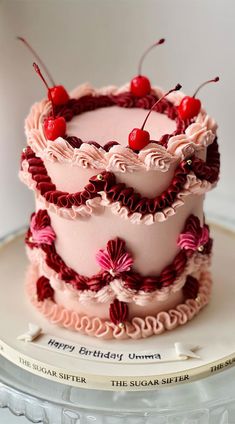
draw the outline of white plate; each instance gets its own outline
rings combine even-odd
[[[77,387],[119,391],[150,390],[193,381],[213,374],[235,365],[235,338],[234,334],[235,314],[235,280],[233,271],[235,260],[235,238],[234,234],[220,227],[213,226],[212,230],[215,240],[213,263],[214,284],[211,302],[198,316],[184,326],[158,336],[140,340],[113,341],[103,341],[59,328],[47,322],[29,303],[24,294],[23,284],[27,261],[24,252],[23,236],[13,238],[2,246],[0,257],[0,273],[1,277],[0,286],[0,309],[1,313],[0,328],[0,346],[2,355],[20,367],[32,373],[51,380]],[[17,340],[18,336],[26,331],[29,321],[41,325],[44,333],[89,347],[93,347],[121,351],[137,351],[156,350],[158,346],[165,349],[177,342],[190,343],[200,346],[199,354],[201,359],[190,359],[186,361],[166,363],[161,362],[141,364],[105,363],[71,357],[49,350],[42,349],[36,342],[28,344]]]

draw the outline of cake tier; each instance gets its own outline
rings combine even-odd
[[[185,228],[179,235],[177,241],[178,251],[171,262],[158,274],[152,275],[139,273],[135,265],[135,256],[129,249],[129,244],[120,238],[109,240],[105,249],[100,249],[96,254],[96,260],[100,268],[99,272],[90,276],[79,274],[65,262],[56,250],[56,235],[49,216],[46,210],[41,209],[36,213],[32,215],[31,224],[26,237],[28,255],[34,269],[38,270],[39,278],[34,282],[38,300],[42,302],[49,298],[57,305],[82,316],[82,314],[93,319],[97,318],[103,322],[108,320],[118,326],[122,326],[137,316],[144,319],[147,315],[153,317],[162,312],[170,310],[188,299],[193,299],[200,303],[200,278],[202,272],[207,272],[209,266],[212,242],[209,236],[209,227],[205,224],[201,226],[199,218],[194,215],[190,215],[186,222]]]
[[[76,93],[77,99],[72,99],[63,107],[57,108],[56,113],[65,117],[67,121],[67,133],[65,139],[46,140],[43,131],[43,121],[50,112],[50,105],[45,101],[35,105],[26,121],[26,132],[28,145],[22,156],[21,178],[36,194],[36,212],[33,216],[27,237],[28,253],[34,270],[38,275],[35,284],[39,303],[48,299],[60,308],[87,317],[124,328],[132,320],[138,318],[144,321],[146,316],[155,317],[182,304],[189,298],[200,304],[200,284],[202,272],[207,272],[212,244],[203,215],[203,201],[205,193],[217,183],[219,171],[219,156],[216,138],[216,125],[202,110],[193,121],[184,122],[179,118],[176,107],[182,97],[179,93],[175,94],[159,103],[156,111],[152,112],[147,128],[151,135],[151,141],[142,151],[133,151],[127,146],[128,134],[134,126],[140,126],[147,112],[142,109],[149,109],[161,94],[161,90],[155,89],[150,95],[140,99],[134,97],[125,89],[108,88],[98,91],[83,85]]]
[[[91,217],[75,220],[68,220],[61,217],[52,212],[48,212],[51,219],[52,226],[56,234],[55,246],[58,253],[70,268],[71,267],[80,274],[84,274],[89,277],[99,272],[100,268],[95,259],[97,251],[106,245],[108,241],[118,237],[124,240],[133,254],[135,259],[135,270],[144,275],[153,275],[160,274],[163,268],[167,266],[173,259],[180,249],[177,245],[177,240],[185,225],[187,218],[192,214],[200,218],[201,223],[203,223],[203,203],[204,195],[199,196],[189,196],[185,202],[184,206],[181,211],[164,222],[157,222],[153,225],[133,224],[127,219],[123,219],[119,216],[113,213],[110,208],[105,208],[98,214],[94,213]],[[37,210],[42,209],[43,205],[37,201]]]

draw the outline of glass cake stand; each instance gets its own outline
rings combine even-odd
[[[235,424],[235,368],[202,380],[182,385],[152,391],[138,392],[115,392],[81,389],[53,382],[34,375],[14,365],[0,356],[0,407],[8,407],[10,411],[16,415],[24,415],[32,423],[57,424],[119,424],[123,423],[130,424]]]
[[[3,357],[0,351],[0,407],[7,408],[14,414],[18,416],[23,415],[31,422],[35,423],[54,424],[119,424],[123,423],[130,424],[235,424],[235,367],[227,369],[206,378],[174,386],[162,387],[148,391],[110,391],[78,388],[52,381],[33,374],[15,365]],[[231,334],[231,341],[234,340],[234,334]]]

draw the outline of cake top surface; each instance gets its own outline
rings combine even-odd
[[[193,120],[183,121],[177,113],[177,106],[185,95],[181,92],[172,93],[160,102],[150,116],[145,128],[150,132],[150,143],[139,151],[132,150],[128,145],[128,135],[134,127],[140,127],[148,111],[153,105],[164,93],[160,88],[152,88],[151,94],[138,98],[129,92],[129,83],[120,88],[112,86],[96,89],[87,84],[83,84],[70,93],[70,99],[67,104],[56,108],[56,116],[63,116],[66,121],[66,135],[53,141],[46,139],[43,128],[43,122],[51,113],[51,103],[47,100],[43,100],[33,106],[26,120],[25,127],[28,144],[38,156],[53,161],[70,162],[75,165],[96,168],[107,168],[107,163],[117,155],[129,164],[128,171],[139,168],[154,169],[155,158],[174,162],[189,156],[213,142],[216,132],[216,122],[208,116],[203,108]],[[84,161],[79,161],[81,157],[86,157]]]
[[[74,117],[67,125],[67,136],[74,136],[81,139],[85,142],[88,142],[94,140],[103,147],[108,141],[118,141],[121,146],[128,147],[128,135],[131,129],[142,125],[147,113],[145,109],[133,108],[129,109],[116,106],[108,106],[110,107],[101,108],[94,111],[90,111]],[[163,135],[168,134],[172,134],[176,129],[176,122],[163,114],[153,111],[148,120],[145,129],[150,133],[153,140],[160,140]]]

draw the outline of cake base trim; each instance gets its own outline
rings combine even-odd
[[[135,339],[146,338],[155,335],[159,335],[168,330],[172,330],[177,327],[185,324],[196,316],[202,308],[208,304],[210,297],[212,282],[210,272],[202,272],[199,278],[199,288],[197,300],[189,299],[173,308],[168,311],[160,312],[155,316],[148,316],[144,318],[133,317],[130,322],[126,322],[124,326],[118,326],[107,320],[102,320],[99,318],[91,318],[87,316],[80,316],[77,312],[71,311],[61,306],[57,305],[54,301],[47,299],[41,302],[37,300],[36,287],[36,281],[41,276],[37,267],[31,265],[28,270],[26,281],[26,289],[27,295],[35,308],[40,312],[52,323],[74,331],[104,339]]]

